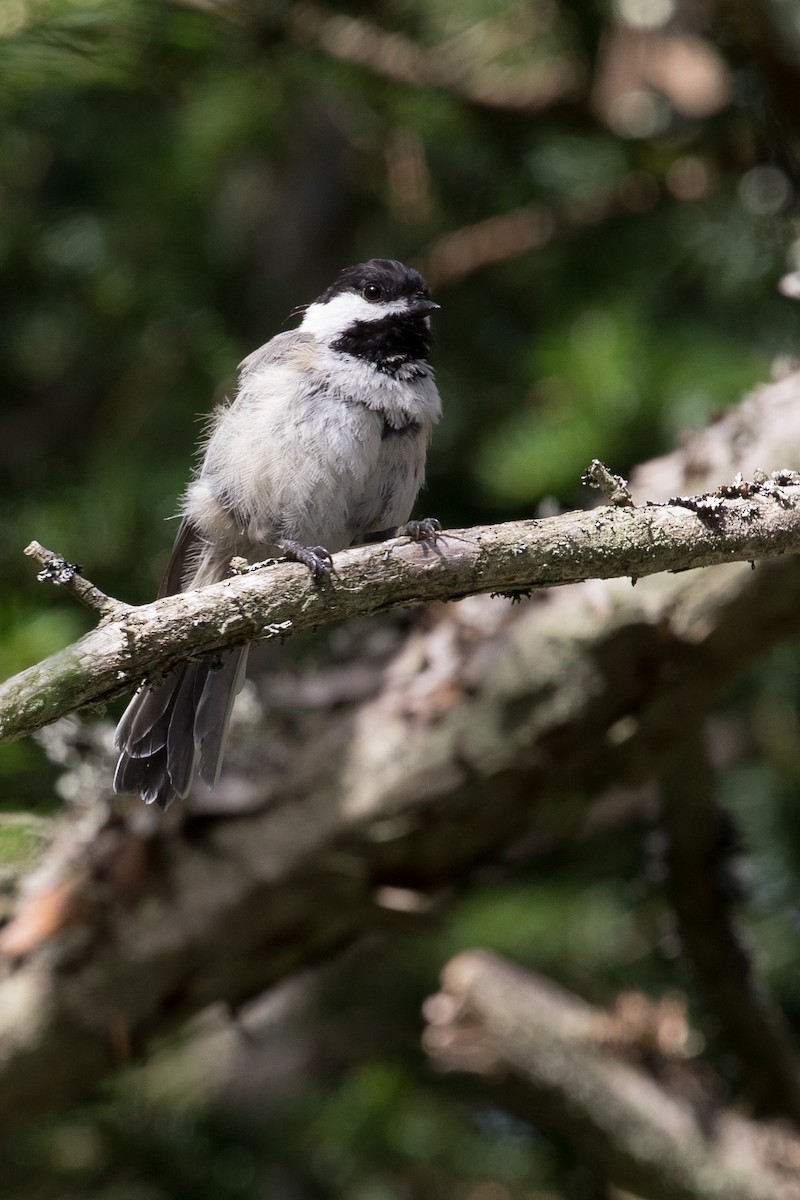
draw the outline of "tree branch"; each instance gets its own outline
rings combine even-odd
[[[211,586],[122,611],[113,608],[99,626],[75,644],[0,685],[0,737],[21,737],[82,706],[109,700],[182,661],[234,646],[408,605],[482,593],[527,591],[586,580],[629,576],[633,581],[656,573],[776,557],[800,551],[800,485],[792,472],[779,472],[772,479],[726,486],[704,496],[676,498],[665,505],[611,506],[549,518],[446,532],[433,544],[410,544],[398,538],[378,548],[358,548],[336,555],[334,587],[320,589],[302,567],[280,564],[240,575]]]
[[[798,1135],[752,1122],[720,1104],[713,1088],[692,1071],[686,1047],[690,1040],[681,1015],[667,1002],[655,1006],[638,994],[624,998],[616,1012],[604,1013],[549,982],[482,951],[470,951],[452,960],[442,972],[442,991],[426,1003],[425,1047],[439,1069],[465,1071],[481,1077],[497,1102],[569,1139],[580,1156],[591,1160],[620,1185],[649,1200],[786,1200],[797,1195],[796,1163],[800,1154]]]
[[[39,562],[42,568],[37,577],[39,582],[49,582],[62,588],[81,602],[102,616],[120,615],[124,612],[130,611],[130,607],[122,602],[108,596],[81,575],[79,566],[68,562],[64,557],[46,549],[34,540],[25,549],[24,553]]]

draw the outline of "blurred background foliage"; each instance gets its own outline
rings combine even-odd
[[[447,414],[434,442],[423,509],[458,525],[528,515],[541,505],[585,503],[577,480],[593,455],[621,471],[670,447],[798,352],[800,310],[776,291],[779,275],[800,266],[796,148],[800,124],[800,0],[383,0],[334,6],[284,0],[5,0],[0,5],[0,571],[0,668],[5,676],[66,644],[91,618],[36,582],[21,549],[33,538],[79,562],[102,588],[135,603],[153,597],[175,528],[170,524],[205,414],[232,389],[238,360],[287,324],[287,314],[322,291],[341,265],[379,254],[412,261],[428,274],[438,299],[436,362]],[[424,1072],[417,1011],[448,954],[476,943],[508,953],[601,1002],[623,986],[656,992],[685,984],[663,885],[662,848],[641,807],[627,837],[597,835],[512,876],[498,872],[426,932],[367,948],[303,985],[302,1018],[265,1020],[215,1056],[218,1030],[194,1029],[114,1087],[104,1104],[40,1126],[16,1142],[4,1167],[4,1194],[38,1198],[99,1195],[114,1200],[261,1196],[276,1200],[548,1200],[612,1195],[560,1146]],[[748,849],[747,918],[774,987],[795,1022],[800,1021],[797,921],[800,843],[795,813],[800,770],[798,647],[788,647],[742,681],[720,714],[720,741],[738,745],[722,783]],[[55,770],[31,742],[2,749],[0,808],[51,811]],[[28,842],[1,850],[7,858],[36,851],[35,826]],[[718,1064],[736,1086],[736,1067],[723,1057]]]

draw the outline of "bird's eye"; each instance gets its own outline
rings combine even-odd
[[[376,284],[368,284],[363,287],[362,294],[367,301],[374,302],[379,301],[383,296],[382,288]]]

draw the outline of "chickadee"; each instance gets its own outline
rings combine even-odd
[[[431,313],[437,308],[420,273],[394,260],[375,259],[343,270],[333,284],[306,309],[299,329],[279,334],[242,361],[235,401],[214,412],[201,465],[183,499],[181,524],[158,596],[164,596],[223,580],[235,555],[254,561],[280,554],[306,564],[319,579],[330,575],[330,552],[402,532],[418,538],[434,536],[438,521],[407,522],[423,480],[426,455],[433,427],[442,411],[429,357]],[[118,724],[115,743],[120,753],[113,784],[116,793],[140,793],[143,800],[165,809],[176,796],[186,797],[196,772],[210,788],[218,780],[233,701],[244,679],[248,646],[175,668],[162,681],[139,688]]]

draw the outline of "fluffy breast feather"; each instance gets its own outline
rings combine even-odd
[[[282,536],[309,544],[323,544],[333,552],[362,539],[370,530],[406,520],[421,483],[429,435],[441,409],[431,369],[406,382],[383,374],[351,356],[333,352],[307,334],[291,333],[280,335],[243,361],[237,396],[233,404],[220,410],[213,421],[200,473],[187,492],[185,511],[207,541],[219,541],[226,521],[230,527],[225,542],[238,538],[236,553],[261,552]],[[387,438],[386,429],[410,431]]]

